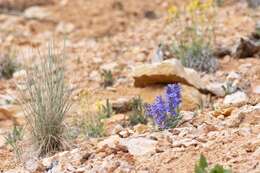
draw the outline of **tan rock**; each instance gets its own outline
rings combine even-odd
[[[142,134],[149,131],[149,127],[147,125],[141,124],[137,124],[139,125],[134,126],[134,131],[138,134]]]
[[[134,155],[135,156],[142,156],[148,154],[152,154],[156,152],[156,145],[158,142],[154,140],[143,137],[137,137],[135,138],[130,138],[122,139],[120,142],[121,145],[126,146],[130,154]]]
[[[105,133],[109,135],[113,134],[113,132],[117,125],[120,124],[122,125],[123,124],[126,122],[128,117],[124,114],[115,114],[117,115],[113,115],[111,118],[105,119],[103,119],[102,122],[104,123]]]
[[[224,108],[220,110],[217,110],[211,113],[214,117],[218,117],[222,115],[225,117],[226,117],[230,116],[232,112],[235,108],[233,107],[227,107],[229,108]]]
[[[0,126],[3,127],[9,127],[15,124],[18,124],[17,120],[13,113],[6,109],[2,108],[0,108]]]
[[[181,85],[181,93],[182,99],[181,110],[184,110],[188,111],[196,109],[201,104],[203,99],[202,95],[196,88],[189,86],[185,85]],[[151,103],[154,101],[155,97],[160,95],[164,95],[165,89],[165,87],[163,86],[150,86],[152,87],[139,88],[139,91],[138,89],[139,94],[144,101],[144,102]]]
[[[184,68],[180,61],[176,59],[169,59],[171,60],[166,60],[160,63],[148,64],[141,65],[135,68],[133,73],[132,75],[135,81],[134,82],[134,86],[138,87],[142,87],[149,86],[155,84],[162,84],[175,83],[177,82],[190,85],[193,86],[198,89],[204,89],[204,85],[205,86],[200,78],[199,74],[194,70],[189,68]]]
[[[228,127],[238,127],[242,125],[243,124],[250,124],[255,125],[259,123],[260,121],[260,106],[259,104],[255,106],[250,106],[246,105],[235,111],[232,111],[231,115],[228,118],[225,123]]]

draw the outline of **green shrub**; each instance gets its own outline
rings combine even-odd
[[[101,74],[103,82],[102,83],[105,88],[113,85],[114,83],[113,75],[112,74],[111,70],[103,70]]]
[[[8,79],[12,78],[13,74],[16,70],[17,69],[17,65],[12,57],[11,58],[9,54],[8,56],[6,56],[2,57],[0,64],[0,73],[1,77],[6,78],[4,79]]]
[[[183,65],[186,67],[192,68],[198,71],[207,72],[211,72],[211,73],[216,71],[218,67],[218,62],[216,58],[214,57],[213,52],[209,46],[205,44],[202,40],[195,40],[190,43],[180,44],[179,45],[175,43],[173,46],[173,51],[178,59],[180,59]]]
[[[39,154],[43,155],[64,149],[65,145],[65,139],[64,135],[65,129],[64,120],[67,113],[71,105],[69,100],[70,96],[70,93],[65,83],[64,69],[63,65],[58,63],[64,61],[64,59],[58,59],[62,55],[53,53],[53,48],[50,47],[47,56],[41,57],[41,63],[27,70],[27,75],[25,83],[26,87],[25,91],[21,91],[21,96],[20,101],[24,109],[25,115],[32,137],[34,143],[39,150]]]
[[[21,149],[18,144],[18,142],[22,140],[23,136],[22,129],[21,127],[14,126],[12,130],[5,138],[6,142],[5,142],[6,144],[11,146],[15,153],[17,160],[20,160],[21,158]]]
[[[140,123],[141,124],[146,124],[148,120],[147,119],[147,118],[145,114],[144,105],[143,101],[140,96],[133,98],[130,104],[131,108],[131,112],[129,116],[129,120],[131,125],[136,125]]]
[[[208,163],[205,157],[206,156],[201,155],[199,161],[196,163],[194,172],[197,173],[231,173],[231,170],[227,169],[226,169],[222,166],[218,164],[217,163],[214,167],[210,168],[208,167]]]
[[[109,99],[106,99],[106,101],[105,105],[101,105],[98,111],[98,116],[102,119],[111,117],[114,113],[113,110],[111,103],[110,104]]]

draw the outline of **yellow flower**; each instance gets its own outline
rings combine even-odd
[[[178,12],[178,11],[177,7],[173,5],[174,6],[171,6],[168,10],[168,14],[171,16],[175,16]]]
[[[200,0],[192,0],[191,3],[188,4],[187,9],[188,12],[193,12],[199,9],[200,7],[200,3],[201,5]]]
[[[205,3],[201,4],[201,9],[204,10],[208,9],[213,6],[213,0],[207,0]]]
[[[103,105],[101,101],[97,101],[95,104],[96,110],[99,110],[97,111],[101,110],[102,106]]]

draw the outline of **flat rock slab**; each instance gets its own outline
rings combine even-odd
[[[200,78],[199,74],[194,70],[192,69],[183,67],[179,60],[175,59],[169,59],[171,60],[166,60],[160,63],[147,64],[141,65],[135,68],[133,72],[134,84],[135,87],[144,87],[156,84],[180,83],[190,85],[198,89],[204,89],[205,86]]]

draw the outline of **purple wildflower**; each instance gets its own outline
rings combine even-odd
[[[146,110],[147,114],[152,117],[157,125],[161,128],[168,128],[168,125],[172,118],[177,116],[180,103],[181,103],[181,90],[179,85],[177,84],[170,84],[166,87],[165,100],[164,100],[162,96],[157,96],[154,103],[147,105]]]
[[[166,113],[165,102],[164,103],[163,98],[160,96],[157,96],[154,103],[150,105],[149,105],[147,110],[149,115],[153,117],[157,125],[158,125],[162,128],[164,128],[164,122],[166,118],[167,112]]]
[[[177,110],[181,102],[181,96],[180,91],[181,93],[180,89],[181,90],[179,85],[177,84],[169,84],[166,88],[166,96],[165,94],[166,100],[166,107],[167,111],[170,115],[175,116],[177,115]]]

